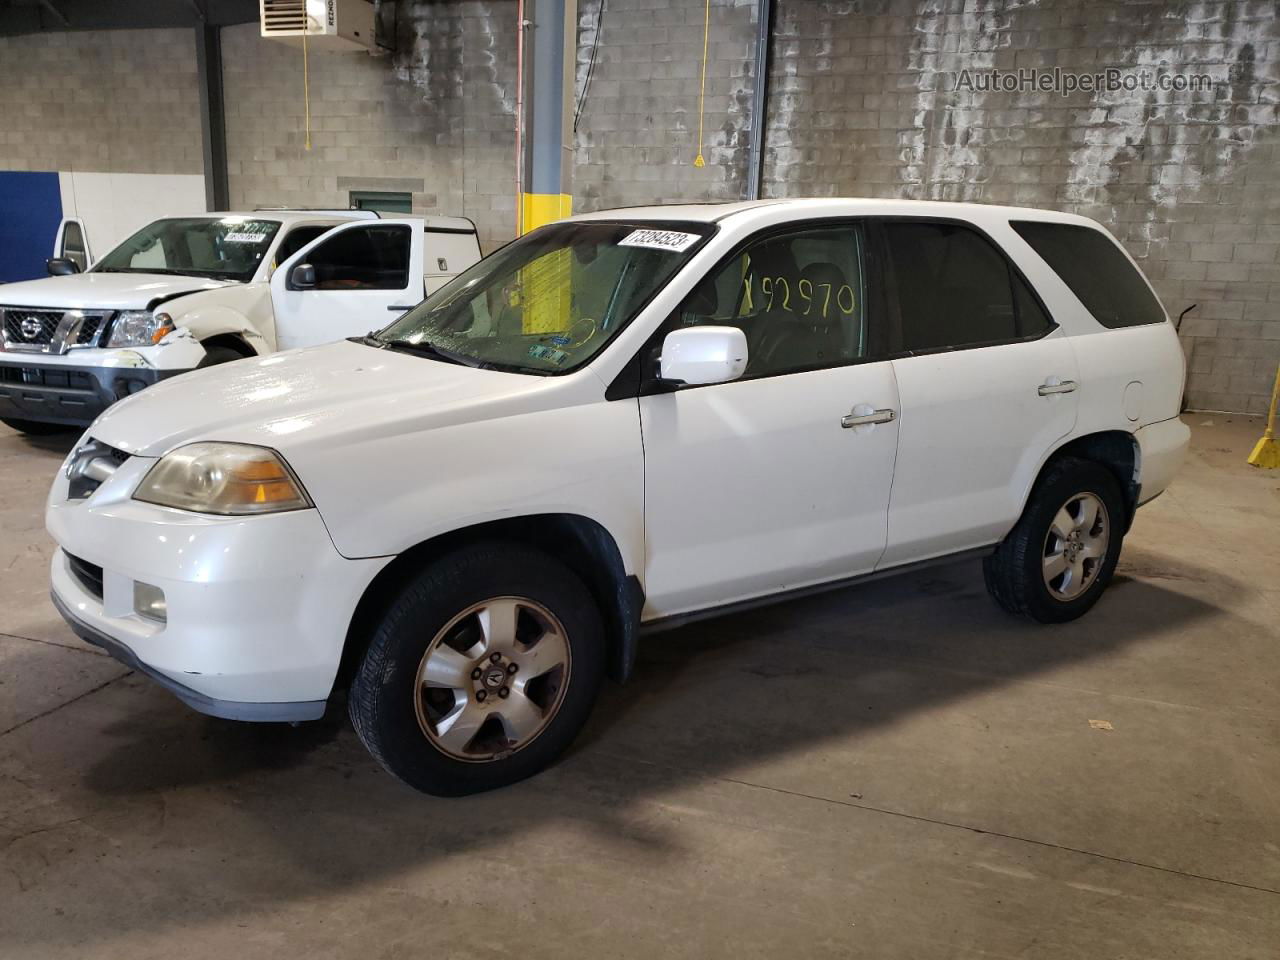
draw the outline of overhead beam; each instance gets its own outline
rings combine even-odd
[[[197,58],[206,203],[207,210],[225,210],[229,208],[228,168],[225,129],[225,103],[224,99],[220,28],[208,23],[201,23],[194,28]]]

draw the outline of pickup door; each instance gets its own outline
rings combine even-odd
[[[329,342],[379,329],[423,299],[423,234],[421,219],[383,219],[342,224],[296,252],[273,273],[270,283],[278,349],[288,349]],[[294,267],[306,263],[315,269],[316,286],[301,290],[292,283]]]

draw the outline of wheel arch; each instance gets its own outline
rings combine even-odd
[[[248,340],[238,333],[225,332],[206,337],[200,340],[200,344],[207,350],[212,347],[223,347],[234,351],[246,358],[258,356],[258,352]]]
[[[564,513],[547,513],[500,519],[452,530],[416,544],[398,555],[374,577],[359,600],[347,630],[334,687],[348,686],[365,650],[376,619],[407,581],[427,564],[466,544],[484,541],[502,541],[525,544],[553,555],[580,576],[598,605],[605,625],[607,671],[612,679],[625,683],[634,668],[640,615],[645,598],[637,576],[627,574],[620,549],[613,535],[600,523],[584,516]]]
[[[1138,442],[1132,433],[1121,430],[1107,430],[1072,438],[1057,448],[1046,458],[1024,498],[1024,503],[1047,470],[1058,460],[1064,457],[1073,457],[1095,462],[1107,468],[1115,477],[1120,488],[1125,507],[1125,530],[1131,525],[1135,514],[1140,487],[1141,453]]]

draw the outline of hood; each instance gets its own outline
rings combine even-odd
[[[105,273],[90,272],[0,285],[0,305],[77,309],[145,309],[153,301],[193,292],[227,286],[233,282],[194,277],[136,273]]]
[[[530,396],[554,392],[564,378],[542,377],[478,369],[345,341],[335,343],[227,363],[166,380],[111,406],[89,429],[94,437],[117,448],[141,456],[158,456],[180,445],[201,440],[244,442],[270,447],[285,454],[305,448],[340,446],[344,443],[412,432],[441,425],[499,416],[513,409],[528,409]]]

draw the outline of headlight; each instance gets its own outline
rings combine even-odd
[[[181,447],[167,454],[151,468],[133,495],[135,500],[202,513],[224,515],[253,515],[309,508],[312,504],[301,485],[281,458],[269,448],[234,443],[200,442]]]
[[[153,314],[148,310],[139,311],[122,311],[116,314],[107,346],[114,347],[149,346],[155,344],[173,329],[172,319],[164,312]]]

